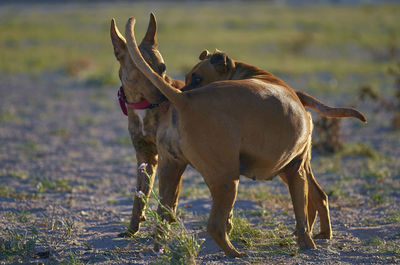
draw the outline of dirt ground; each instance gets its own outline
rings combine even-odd
[[[118,238],[118,234],[124,230],[129,220],[132,204],[129,188],[135,186],[136,165],[134,152],[128,136],[126,117],[122,114],[115,98],[117,87],[95,87],[53,74],[42,74],[37,77],[2,74],[0,78],[0,240],[1,246],[0,264],[16,263],[73,264],[146,264],[158,261],[158,255],[152,249],[152,227],[145,224],[136,239]],[[196,260],[198,264],[269,264],[273,263],[292,264],[361,264],[400,263],[400,159],[400,133],[390,130],[390,114],[374,112],[372,103],[365,103],[359,108],[367,114],[369,122],[366,126],[355,120],[343,120],[341,134],[346,145],[353,146],[360,142],[365,149],[334,155],[322,155],[315,153],[312,162],[317,179],[330,196],[330,211],[333,229],[333,240],[316,240],[317,250],[307,251],[285,251],[286,245],[275,242],[261,246],[246,246],[237,241],[232,241],[239,249],[248,253],[248,257],[237,259],[227,258],[205,232],[206,219],[211,205],[209,195],[200,175],[191,168],[185,172],[182,195],[179,204],[185,225],[206,239]],[[279,232],[280,237],[293,239],[294,217],[287,189],[279,178],[267,183],[255,182],[243,179],[235,209],[268,235],[271,227],[283,226]],[[261,201],[257,196],[259,189],[264,189],[270,199]],[[330,99],[330,103],[341,103],[341,97]]]

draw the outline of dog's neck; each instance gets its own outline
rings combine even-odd
[[[156,139],[155,138],[156,132],[159,125],[160,118],[167,113],[170,106],[170,103],[164,97],[161,101],[156,104],[157,106],[152,108],[134,109],[136,116],[130,116],[129,120],[135,124],[134,129],[133,135],[140,138],[145,137],[149,141],[155,143]],[[176,88],[181,89],[184,85],[183,81],[176,80],[166,75],[164,77],[167,82]]]
[[[176,88],[181,89],[183,86],[184,88],[185,83],[182,81],[174,79],[167,75],[165,75],[164,79],[167,83]],[[156,104],[160,105],[162,103],[167,101],[168,100],[164,97],[166,96],[162,96],[161,100]]]
[[[267,83],[270,83],[278,85],[289,88],[289,85],[271,73],[255,66],[250,65],[243,62],[235,62],[235,67],[233,71],[232,70],[228,77],[231,80],[256,79],[260,80]]]
[[[185,83],[183,81],[177,80],[172,78],[167,75],[166,75],[164,79],[170,84],[174,87],[180,89],[183,87],[184,87]]]
[[[165,75],[164,80],[171,85],[176,88],[180,89],[184,86],[184,82],[179,80],[174,79],[167,75]],[[162,104],[162,103],[167,101],[167,99],[163,96],[162,96],[159,102],[154,103],[154,105],[158,105]]]
[[[137,113],[142,124],[142,132],[143,136],[146,136],[146,131],[156,131],[156,129],[159,125],[159,117],[165,114],[168,111],[170,104],[165,97],[160,102],[156,108],[149,110],[150,109],[139,110],[135,110],[136,114]],[[174,87],[180,89],[184,86],[184,82],[179,80],[174,79],[166,75],[164,78],[166,81]],[[152,122],[144,122],[145,117]],[[148,117],[146,116],[151,115]]]

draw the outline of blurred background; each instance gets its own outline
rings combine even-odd
[[[319,250],[308,254],[298,253],[294,233],[294,216],[288,191],[279,177],[268,183],[252,181],[242,178],[235,207],[236,237],[232,237],[235,245],[250,254],[241,264],[260,263],[318,264],[337,263],[367,264],[396,263],[400,261],[400,127],[400,2],[375,0],[265,1],[13,1],[1,0],[0,5],[0,263],[77,264],[144,264],[156,260],[165,262],[166,258],[154,252],[152,246],[153,223],[145,222],[140,234],[132,239],[121,239],[116,235],[126,229],[132,208],[132,196],[128,189],[136,185],[136,159],[129,135],[127,119],[120,110],[116,95],[119,86],[118,73],[119,65],[114,56],[109,33],[110,22],[113,17],[123,34],[127,18],[136,16],[136,37],[139,42],[147,29],[150,12],[154,12],[158,21],[159,49],[165,60],[168,74],[183,81],[185,73],[195,65],[202,50],[222,50],[235,60],[260,67],[280,77],[295,89],[305,91],[331,105],[356,107],[367,115],[368,125],[353,119],[324,119],[314,113],[313,169],[317,179],[328,195],[334,236],[330,241],[316,241]],[[190,232],[206,238],[198,257],[199,264],[237,264],[238,260],[227,259],[204,231],[211,203],[208,188],[195,169],[185,171],[178,210]]]
[[[117,84],[117,64],[113,56],[109,33],[110,19],[115,18],[122,33],[127,20],[131,15],[137,18],[137,34],[139,40],[146,29],[150,12],[155,12],[159,25],[159,48],[166,62],[168,74],[181,78],[198,60],[198,56],[205,47],[211,51],[217,48],[226,52],[234,59],[258,66],[280,76],[290,75],[295,76],[301,75],[304,82],[298,84],[290,83],[297,89],[345,91],[356,88],[361,83],[375,84],[375,88],[380,88],[382,79],[386,79],[389,69],[395,68],[400,58],[400,39],[399,6],[385,1],[355,1],[201,1],[121,2],[85,1],[81,2],[57,1],[12,1],[0,3],[0,73],[5,74],[22,73],[30,75],[53,74],[73,77],[85,82],[100,85]]]

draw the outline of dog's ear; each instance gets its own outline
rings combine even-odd
[[[226,58],[227,66],[229,70],[234,69],[236,65],[235,64],[234,60],[232,59],[228,56],[226,56]]]
[[[142,43],[145,43],[150,44],[154,46],[157,46],[157,24],[155,16],[153,13],[151,13],[148,27],[147,31],[142,41]]]
[[[228,57],[225,53],[221,52],[218,50],[216,50],[210,57],[210,63],[216,68],[217,72],[222,73],[228,72],[229,70],[234,68],[235,66],[235,64],[233,60]]]
[[[204,50],[199,56],[199,59],[202,60],[208,59],[211,55],[209,51],[208,50]]]
[[[122,36],[118,29],[116,25],[115,19],[112,19],[111,22],[110,33],[111,39],[114,49],[114,53],[116,57],[118,60],[122,59],[123,54],[127,51],[126,42],[125,38]]]

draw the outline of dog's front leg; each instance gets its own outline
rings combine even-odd
[[[119,234],[120,237],[130,237],[134,235],[139,231],[140,227],[140,223],[145,220],[145,202],[147,202],[149,195],[154,183],[156,169],[157,169],[157,154],[149,155],[151,154],[144,155],[137,151],[137,174],[136,178],[137,180],[132,211],[132,213],[129,226],[127,231]],[[145,162],[146,166],[139,169],[139,168]]]
[[[162,206],[159,206],[158,211],[159,214],[165,214],[164,207],[168,209],[173,213],[175,213],[176,209],[182,181],[182,177],[183,173],[186,168],[187,164],[185,162],[175,159],[170,159],[164,156],[160,155],[159,162],[158,172],[159,180],[159,193],[160,199]],[[173,221],[173,218],[168,214],[165,216],[167,221]]]
[[[296,228],[297,232],[298,242],[300,249],[315,249],[316,247],[311,237],[311,232],[309,231],[308,216],[307,206],[308,200],[308,186],[306,173],[304,169],[301,167],[298,171],[290,175],[287,175],[289,189],[291,196],[295,214],[296,222]]]
[[[127,232],[121,233],[120,236],[127,236],[129,237],[136,234],[139,230],[141,222],[145,220],[145,203],[148,198],[154,182],[155,174],[157,167],[157,153],[156,146],[154,143],[147,141],[138,135],[134,135],[130,130],[132,142],[135,148],[136,152],[137,163],[136,190],[136,194],[134,198],[132,213],[130,223]],[[147,166],[139,170],[139,168],[145,162]],[[140,194],[145,196],[137,196],[139,193],[140,190]]]
[[[156,156],[151,157],[147,156],[146,158],[138,158],[137,168],[144,164],[142,163],[148,164],[144,167],[143,167],[137,171],[137,175],[136,194],[134,200],[131,219],[128,229],[130,233],[134,235],[138,232],[140,227],[140,223],[145,220],[145,204],[147,201],[154,183],[156,168],[157,170],[157,161]]]
[[[185,162],[165,156],[160,153],[159,160],[158,174],[159,182],[159,193],[161,205],[158,206],[157,213],[163,218],[161,219],[170,222],[175,221],[175,214],[181,186],[183,173],[187,165]],[[159,236],[166,231],[162,231],[162,227],[157,227],[155,235],[155,242],[154,247],[157,252],[160,246]]]

